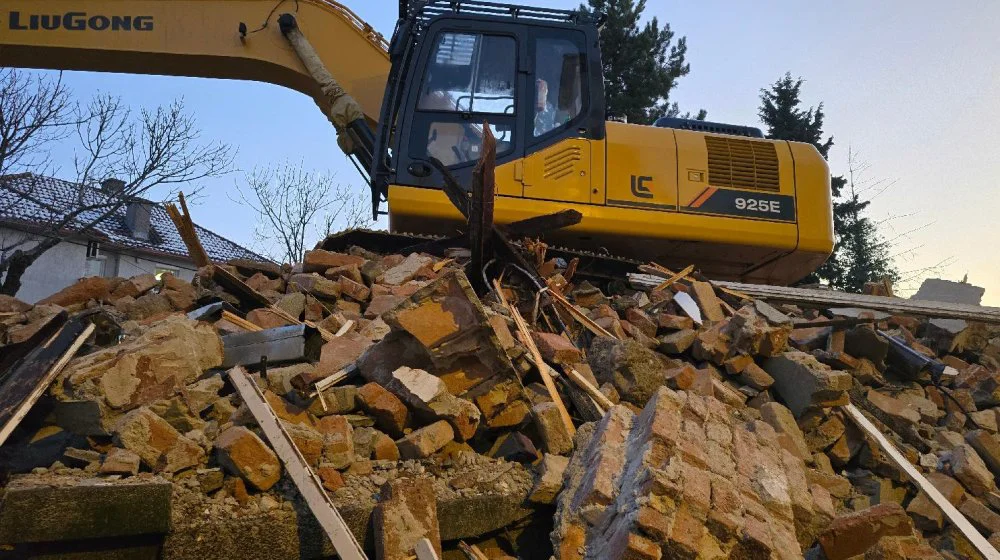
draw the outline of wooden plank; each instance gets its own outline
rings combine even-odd
[[[262,327],[243,318],[229,311],[223,311],[221,317],[223,319],[233,324],[250,332],[258,332],[264,330]]]
[[[614,403],[596,387],[587,380],[583,375],[573,368],[566,368],[566,376],[578,386],[586,392],[590,397],[594,399],[599,406],[606,411],[613,407]]]
[[[321,482],[309,466],[289,435],[281,425],[277,417],[265,400],[260,390],[241,367],[236,367],[228,371],[230,380],[286,468],[288,476],[296,486],[313,514],[329,538],[338,556],[344,560],[367,560],[367,556],[344,520],[323,488]]]
[[[250,287],[239,278],[221,266],[215,265],[213,268],[213,280],[220,285],[230,293],[238,298],[246,310],[270,306],[270,301],[260,293]]]
[[[352,364],[326,377],[321,379],[314,384],[315,394],[320,395],[325,389],[342,381],[354,374],[358,371],[356,364]]]
[[[683,278],[687,277],[694,269],[694,265],[689,265],[688,267],[668,278],[652,289],[655,292],[662,291]]]
[[[353,326],[355,322],[353,319],[348,319],[344,324],[333,336],[336,337],[341,337],[349,332]]]
[[[856,326],[862,324],[870,324],[876,321],[872,318],[843,318],[817,321],[805,321],[793,323],[793,330],[813,328],[829,327],[834,328],[844,328]]]
[[[294,317],[286,311],[275,304],[270,306],[269,310],[284,319],[292,323],[300,325],[305,325],[318,331],[323,339],[328,342],[337,336],[338,336],[310,321],[301,321],[296,317]]]
[[[42,345],[64,326],[68,318],[68,312],[63,310],[49,318],[47,322],[26,340],[19,343],[10,344],[3,347],[3,351],[0,355],[0,383],[5,379],[9,371],[12,371],[16,364]]]
[[[190,258],[198,268],[209,266],[211,262],[206,252],[201,243],[187,207],[183,193],[179,193],[179,202],[183,211],[178,211],[177,207],[172,204],[166,204],[165,208],[169,216],[174,223],[180,236],[187,247]]]
[[[852,403],[841,407],[858,427],[875,439],[879,446],[893,461],[941,510],[951,523],[955,525],[984,558],[988,560],[1000,560],[1000,554],[972,525],[965,516],[946,499],[934,485],[930,483],[880,431]]]
[[[495,190],[495,175],[496,141],[489,127],[488,122],[484,121],[481,153],[480,158],[473,170],[472,195],[469,201],[468,232],[470,249],[472,253],[470,265],[472,271],[480,272],[493,256],[493,229]],[[469,280],[481,293],[489,288],[483,284],[482,274],[472,273]]]
[[[1000,324],[1000,308],[965,304],[904,299],[888,297],[846,293],[832,290],[821,290],[715,281],[713,285],[740,292],[745,295],[770,301],[817,307],[850,307],[881,311],[892,314],[913,315],[937,318],[951,318],[993,324]],[[657,277],[643,274],[629,274],[629,280],[632,286],[638,289],[648,289],[656,286],[660,281]]]
[[[4,443],[25,416],[95,329],[95,324],[77,319],[68,323],[47,344],[28,356],[0,388],[0,446]]]
[[[470,545],[461,540],[459,543],[459,547],[468,560],[489,560],[475,545]]]
[[[573,318],[586,328],[596,335],[599,336],[617,339],[615,335],[609,332],[599,325],[557,291],[549,289],[548,294],[568,311]]]
[[[508,309],[535,363],[548,393],[550,397],[555,404],[569,435],[575,435],[576,431],[568,412],[557,390],[552,376],[531,336],[530,332],[523,318],[517,309],[506,300],[499,280],[494,279],[493,284],[501,304]]]

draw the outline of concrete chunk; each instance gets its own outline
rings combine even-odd
[[[569,458],[557,455],[545,454],[538,466],[535,484],[528,498],[531,502],[542,504],[553,504],[563,485],[563,475],[569,463]]]
[[[773,387],[795,416],[799,417],[809,408],[813,406],[829,407],[847,404],[849,400],[847,393],[852,384],[852,376],[846,372],[832,370],[827,366],[819,362],[812,356],[800,351],[789,351],[779,356],[767,359],[761,367],[775,380]]]
[[[415,547],[418,541],[425,538],[429,539],[439,558],[442,554],[440,530],[437,515],[436,500],[432,482],[425,478],[403,478],[386,483],[380,490],[381,498],[373,517],[377,558],[384,560],[408,560],[416,556]]]
[[[49,476],[43,479],[29,475],[15,478],[6,487],[0,507],[0,543],[21,543],[63,541],[167,533],[170,528],[172,483],[157,477],[141,479],[133,478],[126,483],[95,478],[61,477],[57,479]]]
[[[568,432],[557,407],[554,402],[543,402],[532,407],[532,414],[544,445],[544,449],[547,453],[555,455],[565,455],[573,450],[573,438]]]
[[[456,397],[448,392],[446,385],[441,379],[422,370],[404,366],[393,371],[393,378],[387,388],[415,409],[431,417],[448,421],[454,430],[457,441],[466,441],[474,435],[479,424],[480,410],[469,401]]]

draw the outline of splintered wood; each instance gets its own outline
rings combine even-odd
[[[556,290],[549,290],[548,292],[553,299],[569,312],[572,317],[595,335],[600,336],[618,339],[615,335],[609,332],[595,322],[582,311],[569,301]]]
[[[7,440],[21,421],[95,329],[95,325],[78,320],[72,320],[42,346],[27,355],[22,363],[5,382],[0,388],[0,423],[0,446]]]
[[[186,203],[183,193],[178,193],[179,202],[183,211],[179,211],[175,205],[171,203],[165,205],[165,209],[168,215],[173,222],[188,250],[190,256],[195,265],[199,268],[210,265],[211,261],[201,243],[188,209]]]
[[[517,327],[523,340],[536,364],[543,382],[550,397],[557,407],[568,434],[573,435],[577,432],[569,414],[556,388],[551,374],[531,336],[530,330],[516,307],[507,301],[499,280],[493,279],[494,290],[502,305],[507,308]]]

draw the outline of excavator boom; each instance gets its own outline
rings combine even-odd
[[[278,19],[282,13],[293,13],[301,29],[310,39],[325,66],[358,104],[372,127],[377,120],[390,67],[386,40],[345,6],[330,0],[0,0],[0,65],[11,67],[99,71],[264,81],[296,90],[313,97],[326,114],[330,103],[279,29]]]

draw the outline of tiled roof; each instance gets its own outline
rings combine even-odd
[[[100,189],[54,178],[28,173],[0,177],[0,222],[13,226],[40,227],[49,225],[81,206],[97,206],[107,198]],[[162,205],[141,199],[136,199],[150,204],[150,232],[148,240],[136,239],[126,223],[127,204],[99,222],[90,234],[106,244],[148,253],[161,254],[188,258],[188,252],[174,225]],[[210,259],[220,262],[241,258],[263,261],[267,259],[215,233],[196,225],[196,229],[202,244]],[[84,210],[68,230],[79,228],[91,223],[107,210]]]

